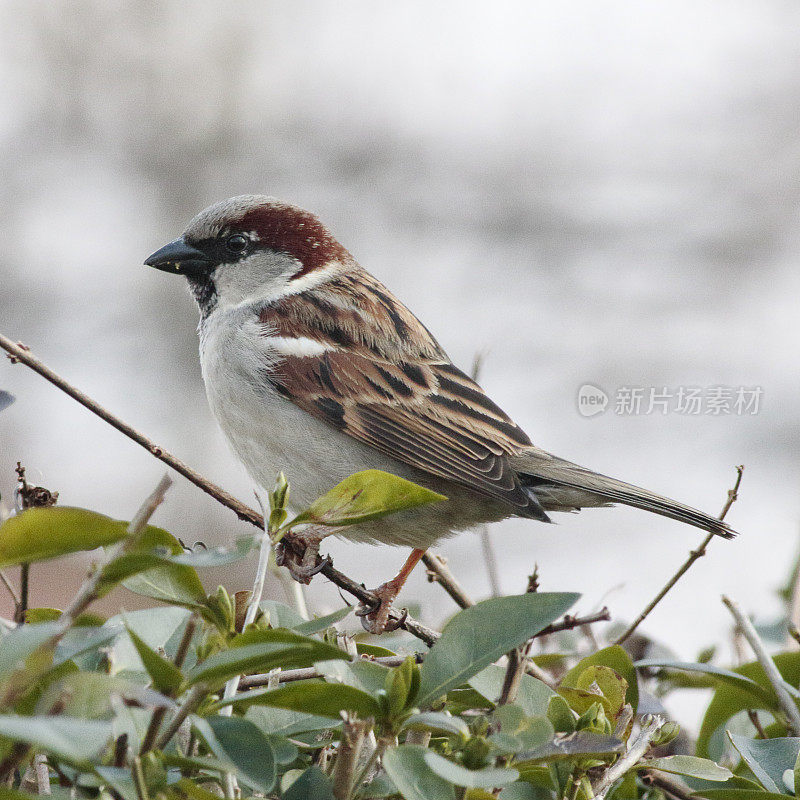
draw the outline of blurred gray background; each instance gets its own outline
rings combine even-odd
[[[799,542],[797,372],[800,47],[800,7],[794,2],[529,2],[468,3],[280,2],[20,2],[0,3],[0,129],[4,166],[0,192],[0,332],[29,345],[50,366],[208,476],[250,502],[253,490],[207,410],[196,354],[196,311],[182,281],[141,266],[142,259],[181,231],[188,219],[211,202],[239,193],[270,193],[314,209],[361,262],[405,300],[464,368],[484,352],[483,385],[541,447],[717,513],[740,463],[747,465],[740,499],[728,519],[743,535],[735,542],[718,542],[644,625],[685,657],[725,635],[729,622],[718,598],[725,591],[763,618],[779,609],[775,591],[788,573]],[[543,589],[582,591],[581,611],[606,601],[617,618],[633,618],[700,539],[699,531],[628,508],[559,516],[553,527],[515,519],[490,528],[505,593],[520,592],[537,562]],[[150,456],[23,367],[1,360],[0,386],[18,398],[0,417],[0,492],[10,498],[17,458],[27,464],[30,479],[61,492],[61,501],[128,519],[164,469]],[[585,382],[613,392],[623,386],[762,386],[761,408],[756,415],[579,415],[575,397]],[[228,542],[246,526],[180,478],[155,520],[186,541]],[[389,577],[407,555],[404,551],[334,542],[328,546],[339,568],[372,586]],[[456,575],[476,599],[490,593],[478,536],[468,532],[442,546]],[[36,602],[54,606],[75,590],[82,561],[35,568]],[[424,620],[437,625],[454,610],[448,598],[417,570],[400,600],[421,603]],[[313,610],[330,610],[342,604],[333,586],[317,578],[309,591]],[[253,564],[242,564],[226,579],[233,589],[249,585]],[[107,602],[136,604],[122,591]]]

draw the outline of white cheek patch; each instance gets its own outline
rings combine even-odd
[[[272,348],[278,353],[283,356],[306,357],[318,356],[332,349],[317,341],[306,337],[265,336],[263,341],[265,346]]]

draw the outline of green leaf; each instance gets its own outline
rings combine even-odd
[[[655,758],[642,761],[636,765],[636,769],[653,769],[703,780],[724,782],[734,775],[727,769],[710,760],[686,755],[676,755],[660,758]]]
[[[660,659],[644,659],[636,662],[634,666],[638,669],[643,668],[661,668],[667,670],[674,670],[694,672],[709,676],[713,681],[712,685],[724,684],[751,695],[751,699],[756,699],[762,703],[761,707],[769,708],[772,701],[769,691],[765,691],[763,687],[749,677],[734,671],[723,669],[709,664],[699,663],[664,661]]]
[[[696,792],[692,795],[707,798],[710,800],[785,800],[788,795],[758,790],[721,788],[719,789],[708,789]]]
[[[426,762],[425,756],[428,751],[421,746],[409,745],[402,745],[390,749],[384,754],[383,767],[405,800],[455,800],[455,790],[452,784],[435,773]]]
[[[546,715],[550,699],[557,693],[545,683],[527,674],[523,674],[520,683],[515,703],[523,708],[526,714],[530,716]],[[471,678],[468,682],[471,687],[493,704],[499,699],[502,690],[506,672],[506,667],[492,664]]]
[[[125,800],[138,800],[138,796],[132,776],[131,770],[126,768],[105,766],[97,766],[94,770],[97,774],[106,784],[112,788]]]
[[[478,770],[472,770],[451,761],[431,750],[425,750],[424,759],[431,770],[445,780],[458,786],[470,788],[493,788],[505,786],[514,782],[519,778],[519,773],[516,769],[496,768],[486,768]]]
[[[460,717],[456,717],[444,712],[426,712],[413,715],[406,720],[401,729],[424,729],[436,731],[450,735],[454,735],[464,739],[468,738],[470,734],[469,729],[466,724]]]
[[[277,778],[277,765],[271,742],[251,721],[239,717],[213,716],[205,719],[193,717],[193,724],[214,754],[220,759],[233,765],[239,778],[254,789],[269,794],[274,786]]]
[[[558,690],[576,712],[582,715],[597,701],[601,703],[608,718],[613,719],[617,717],[625,704],[626,695],[628,687],[627,681],[615,670],[610,667],[599,665],[593,665],[585,668],[575,678],[573,674],[570,678],[574,685],[566,683],[567,677],[563,680]]]
[[[572,758],[576,756],[594,756],[603,757],[617,753],[624,749],[624,743],[614,737],[583,731],[556,737],[553,741],[531,751],[518,754],[514,762],[515,767],[527,763],[546,762]]]
[[[144,707],[148,706],[174,708],[176,704],[171,699],[156,691],[139,683],[100,672],[74,671],[65,675],[45,688],[36,704],[37,712],[45,714],[56,705],[63,706],[62,714],[68,717],[95,719],[110,717],[115,707],[115,700],[119,699]]]
[[[625,702],[629,703],[635,713],[638,706],[638,686],[636,668],[624,648],[618,645],[614,645],[600,650],[583,659],[565,675],[561,682],[562,686],[571,686],[579,688],[587,688],[578,682],[579,677],[590,666],[604,666],[612,669],[626,681],[627,685],[625,696]]]
[[[756,740],[734,734],[728,731],[728,737],[746,764],[766,791],[778,793],[783,792],[784,783],[783,776],[787,770],[793,770],[800,751],[800,738],[794,737],[789,737],[761,740]]]
[[[226,566],[244,559],[251,551],[258,540],[258,536],[248,536],[238,536],[232,547],[216,546],[207,549],[200,547],[192,551],[183,551],[169,557],[170,561],[177,564],[198,568]]]
[[[301,713],[279,708],[254,705],[248,708],[245,714],[246,718],[254,722],[264,734],[271,735],[292,736],[313,731],[325,730],[334,727],[330,719],[319,715]]]
[[[168,657],[174,657],[177,646],[176,635],[179,639],[191,612],[179,607],[158,607],[131,611],[111,618],[105,623],[104,628],[120,634],[112,647],[109,660],[111,673],[115,674],[128,671],[146,673],[146,670],[126,629],[133,630],[152,650],[164,649]]]
[[[381,716],[381,708],[377,700],[369,694],[353,687],[341,684],[306,681],[298,681],[276,689],[258,690],[242,693],[228,703],[238,707],[256,704],[278,707],[294,711],[339,719],[341,711],[347,710],[363,718]]]
[[[17,515],[9,518],[0,525],[0,568],[21,563],[30,563],[53,558],[74,552],[90,550],[117,542],[126,536],[128,523],[116,520],[101,514],[80,508],[56,506],[28,509]]]
[[[348,661],[339,659],[332,661],[317,662],[315,666],[317,670],[327,681],[340,683],[360,689],[370,694],[375,694],[380,690],[384,689],[387,677],[390,671],[388,667],[368,660]]]
[[[149,646],[132,629],[126,629],[151,680],[154,688],[169,695],[177,692],[183,681],[182,673],[174,664]]]
[[[260,608],[264,611],[268,618],[269,626],[275,628],[279,627],[292,629],[293,630],[307,622],[294,608],[278,601],[269,600],[265,600],[260,603]]]
[[[521,595],[488,599],[457,613],[446,625],[439,640],[433,645],[421,667],[421,683],[417,704],[424,709],[437,698],[465,682],[509,651],[525,642],[568,610],[580,596],[574,593],[528,593]]]
[[[53,636],[59,629],[58,623],[46,622],[33,625],[26,625],[20,626],[2,636],[0,640],[0,676],[5,676],[11,673],[25,668],[27,659]]]
[[[57,621],[61,617],[63,612],[59,609],[46,607],[28,608],[25,613],[25,624],[40,624],[38,623]],[[106,618],[94,613],[84,613],[75,618],[74,627],[100,627],[105,623]]]
[[[229,649],[215,653],[188,673],[187,680],[190,685],[201,682],[219,685],[232,677],[246,672],[267,671],[276,667],[289,668],[311,666],[315,661],[349,657],[346,653],[317,639],[302,636],[286,629],[250,630],[234,638]]]
[[[64,716],[20,716],[7,714],[0,716],[0,735],[19,741],[26,742],[37,748],[52,754],[58,758],[79,766],[88,766],[105,747],[111,735],[112,730],[110,722],[83,719]]]
[[[121,581],[129,591],[163,602],[195,610],[200,610],[206,607],[206,595],[202,584],[195,570],[186,564],[176,562],[174,557],[181,557],[184,551],[177,539],[163,529],[149,526],[134,552],[128,554],[104,568],[104,580]]]
[[[334,800],[333,790],[328,778],[318,766],[312,766],[303,772],[282,795],[282,800]]]
[[[329,526],[352,525],[376,519],[396,512],[448,499],[442,495],[386,472],[372,469],[354,473],[317,500],[306,510],[292,520],[291,526],[303,523],[313,523]]]
[[[709,749],[712,737],[730,718],[741,712],[751,709],[765,709],[778,716],[782,716],[779,704],[773,688],[762,667],[758,662],[751,662],[735,669],[732,674],[738,678],[739,683],[728,677],[719,677],[721,682],[707,708],[698,737],[696,747],[697,756],[713,757],[722,753],[711,753]],[[793,687],[800,683],[800,652],[788,652],[773,656],[774,663],[784,680]],[[777,735],[785,734],[785,729]]]
[[[305,635],[311,635],[325,630],[329,627],[334,625],[347,617],[353,609],[348,606],[325,616],[302,622],[300,624],[291,626],[296,632]]]

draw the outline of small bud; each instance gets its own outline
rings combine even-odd
[[[660,729],[652,741],[652,746],[663,746],[673,741],[680,733],[681,729],[679,723],[672,721],[667,721]]]

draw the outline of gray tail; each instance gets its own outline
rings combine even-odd
[[[537,455],[516,466],[522,484],[533,492],[546,510],[566,510],[573,508],[620,503],[668,517],[728,539],[734,538],[737,534],[730,526],[715,517],[650,491],[595,472],[539,451],[546,459]]]

